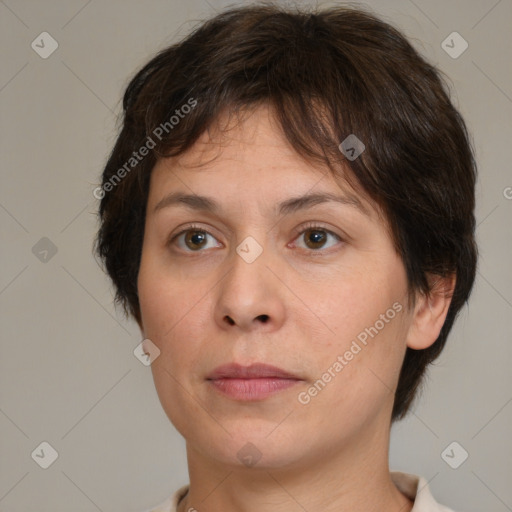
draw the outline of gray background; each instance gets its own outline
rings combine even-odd
[[[130,76],[158,50],[184,36],[198,22],[229,3],[200,0],[102,1],[98,0],[46,1],[7,0],[0,2],[2,63],[0,81],[2,160],[0,302],[3,314],[0,372],[0,508],[1,512],[122,511],[138,512],[159,503],[188,481],[184,443],[161,410],[150,372],[132,353],[141,340],[137,327],[113,307],[111,286],[90,252],[97,223],[97,200],[91,195],[117,133],[116,116],[120,111],[120,98]],[[512,1],[367,1],[373,10],[403,30],[417,48],[450,77],[455,100],[473,135],[480,174],[477,192],[478,238],[481,256],[474,294],[458,321],[444,352],[430,372],[422,397],[408,418],[392,428],[390,468],[424,475],[438,500],[458,511],[512,511],[510,426],[512,414],[511,355],[512,277],[510,272],[512,199],[510,163],[512,92],[510,23],[512,19]],[[451,58],[440,45],[455,30],[470,44],[459,58]],[[45,30],[58,42],[58,49],[44,60],[30,46]],[[36,462],[41,442],[48,442],[58,453],[58,459],[44,470]],[[452,469],[440,455],[453,440],[460,444],[450,453],[452,464],[461,460],[464,448],[470,456],[458,469]]]

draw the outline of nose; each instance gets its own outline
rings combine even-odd
[[[238,253],[234,253],[228,262],[229,268],[224,278],[220,282],[217,292],[215,308],[215,319],[221,329],[237,329],[247,332],[257,329],[262,329],[268,332],[279,329],[284,321],[286,288],[276,276],[277,272],[272,266],[271,258],[267,257],[264,251],[256,260],[249,263],[241,257]]]

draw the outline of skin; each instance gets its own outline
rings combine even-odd
[[[413,309],[407,309],[407,281],[403,262],[393,247],[385,220],[367,199],[324,170],[303,160],[289,145],[268,108],[259,107],[241,123],[231,123],[229,132],[207,132],[185,155],[159,160],[152,172],[138,285],[143,336],[153,342],[161,352],[151,365],[157,393],[167,416],[186,440],[191,489],[179,506],[180,511],[290,512],[304,510],[409,512],[413,504],[392,483],[388,465],[390,422],[394,394],[407,345],[420,350],[436,341],[450,303],[444,293],[418,298]],[[279,367],[302,378],[292,387],[258,402],[239,402],[220,394],[205,378],[217,366],[234,361],[245,366],[259,361]],[[298,400],[350,347],[357,335],[377,322],[397,302],[404,307],[305,405]],[[313,192],[326,192],[358,198],[368,215],[349,204],[324,203],[279,218],[274,206],[283,200]],[[154,210],[169,193],[178,191],[213,197],[223,207],[220,213],[196,211],[177,204]],[[248,264],[235,250],[247,236],[253,237],[264,250],[254,262]],[[250,441],[262,458],[251,468],[243,464],[236,453]],[[177,236],[190,222],[196,225],[189,235],[201,229],[211,232],[202,239]],[[307,231],[306,222],[320,227]],[[318,242],[313,233],[326,236]]]

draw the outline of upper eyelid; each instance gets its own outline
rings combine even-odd
[[[338,234],[320,221],[317,222],[313,221],[309,221],[304,224],[302,224],[293,230],[294,234],[298,235],[309,229],[315,229],[323,230],[338,237],[343,238],[343,236]]]
[[[293,229],[294,234],[299,235],[304,231],[310,229],[317,228],[323,230],[341,238],[343,238],[343,235],[339,235],[328,227],[319,222],[310,221],[305,224],[303,224]],[[171,240],[179,236],[188,231],[193,231],[193,230],[205,232],[215,237],[217,236],[209,229],[198,225],[192,224],[182,228],[178,233],[172,235]]]

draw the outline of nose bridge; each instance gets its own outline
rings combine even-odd
[[[263,292],[269,272],[267,268],[269,252],[268,248],[258,241],[252,236],[246,236],[236,247],[230,259],[231,270],[228,275],[226,285],[232,288],[239,298],[239,302],[247,303],[253,303],[259,294]],[[229,293],[229,289],[225,290]]]
[[[229,258],[229,264],[231,268],[221,283],[217,299],[216,310],[216,316],[221,325],[237,325],[245,329],[251,328],[257,320],[267,323],[279,322],[282,315],[283,306],[278,288],[274,282],[277,278],[267,267],[272,259],[269,250],[254,237],[249,235],[242,239]],[[264,236],[263,230],[258,230],[258,239]]]

